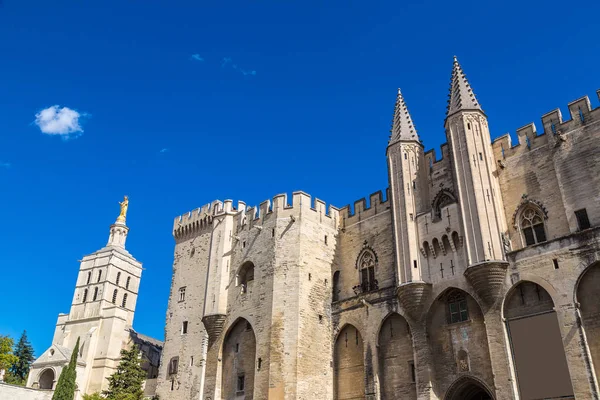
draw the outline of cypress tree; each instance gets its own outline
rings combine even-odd
[[[25,384],[31,365],[34,360],[34,351],[27,337],[26,331],[23,332],[19,340],[14,349],[13,354],[18,357],[18,361],[11,366],[10,372],[18,384]]]
[[[143,391],[142,386],[146,376],[146,372],[142,369],[141,364],[140,352],[136,344],[129,350],[122,349],[121,354],[121,360],[115,373],[108,378],[109,382],[108,390],[104,391],[103,394],[107,400],[143,400]]]
[[[72,352],[70,361],[67,367],[63,368],[58,381],[52,400],[73,400],[74,398],[76,386],[76,367],[79,349],[79,339],[78,337],[75,347]]]

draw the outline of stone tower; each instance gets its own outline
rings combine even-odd
[[[63,367],[67,365],[76,342],[80,338],[77,374],[77,400],[85,393],[90,393],[106,389],[108,385],[107,378],[114,373],[119,362],[121,349],[129,345],[142,269],[142,265],[124,248],[129,229],[126,225],[124,216],[120,216],[110,228],[109,238],[106,246],[91,254],[84,257],[81,261],[69,314],[59,314],[51,347],[42,354],[33,364],[27,386],[45,389],[53,389]]]
[[[423,209],[422,199],[428,198],[428,187],[426,179],[426,170],[424,166],[424,157],[423,148],[400,90],[398,90],[390,139],[387,149],[388,169],[390,189],[392,200],[393,220],[395,243],[395,253],[397,264],[397,278],[399,284],[409,282],[422,280],[416,218],[418,213]]]
[[[449,144],[453,166],[455,187],[458,195],[464,232],[464,240],[467,262],[467,266],[485,261],[504,259],[501,234],[506,230],[503,213],[503,207],[498,184],[496,170],[487,119],[470,86],[460,65],[455,56],[453,67],[445,125],[447,139]]]

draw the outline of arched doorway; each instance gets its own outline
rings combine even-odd
[[[444,400],[493,400],[493,397],[488,389],[486,388],[484,384],[471,377],[461,377],[456,382],[451,385],[444,398]]]
[[[410,328],[406,320],[397,313],[393,313],[385,319],[381,327],[378,338],[378,342],[379,346],[378,351],[380,370],[380,382],[379,384],[382,400],[393,400],[399,398],[409,400],[417,400],[415,381],[416,381],[414,361],[414,355]]]
[[[248,400],[253,400],[254,384],[254,373],[256,369],[256,339],[251,325],[247,320],[240,318],[229,330],[224,341],[222,351],[222,376],[221,399],[226,400],[241,398]]]
[[[524,399],[555,398],[574,396],[559,324],[552,299],[548,292],[539,285],[528,281],[522,281],[509,291],[504,302],[503,310],[520,397]]]
[[[365,398],[365,374],[364,359],[363,340],[358,330],[353,325],[346,325],[339,334],[336,341],[334,351],[334,391],[336,400],[356,400]]]
[[[598,299],[600,295],[600,263],[595,263],[587,268],[580,277],[576,289],[576,300],[580,305],[580,312],[587,343],[591,354],[592,361],[597,379],[600,379],[600,303]]]
[[[427,332],[429,332],[429,341],[433,357],[433,365],[435,380],[434,389],[440,397],[452,386],[456,384],[457,380],[466,374],[476,377],[491,386],[493,382],[492,368],[486,327],[483,313],[478,303],[470,294],[458,288],[448,288],[435,300],[430,309],[427,318]]]
[[[42,389],[49,389],[49,390],[53,389],[54,382],[55,378],[55,374],[53,370],[50,368],[48,368],[41,373],[39,379],[39,388]]]

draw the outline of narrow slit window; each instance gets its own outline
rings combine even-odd
[[[187,334],[188,330],[188,321],[183,321],[182,328],[182,334]]]

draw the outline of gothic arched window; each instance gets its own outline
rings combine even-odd
[[[112,302],[114,304],[116,304],[117,297],[118,293],[118,291],[116,288],[113,293]]]
[[[89,284],[91,279],[92,273],[93,272],[88,272],[87,283],[88,284]]]
[[[121,276],[121,272],[118,272],[116,278],[116,285],[119,285],[120,278]]]
[[[93,300],[94,301],[98,300],[97,299],[98,291],[98,287],[95,287],[94,291]]]
[[[521,211],[519,219],[519,225],[526,246],[532,245],[547,241],[544,223],[544,215],[538,208],[528,205]]]
[[[434,220],[438,220],[442,218],[442,209],[450,204],[455,203],[456,199],[451,191],[446,189],[442,189],[436,196],[433,202]]]
[[[131,277],[127,277],[126,284],[126,289],[129,289],[130,281],[131,281]]]
[[[359,271],[360,286],[361,292],[367,292],[378,289],[378,283],[375,277],[375,272],[377,261],[376,255],[369,249],[365,249],[359,257],[357,266]]]
[[[88,293],[88,289],[85,289],[84,291],[82,303],[85,303],[87,299]]]
[[[126,306],[127,298],[127,294],[126,292],[123,296],[122,302],[122,306],[121,307],[125,308]]]

